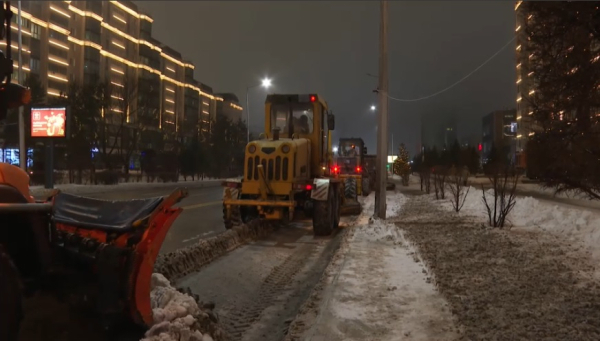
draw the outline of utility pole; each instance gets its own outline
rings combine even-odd
[[[377,173],[378,173],[376,190],[377,189],[375,204],[375,217],[382,219],[386,219],[386,200],[387,166],[388,134],[388,129],[387,125],[388,117],[388,94],[387,53],[387,15],[388,3],[384,0],[380,0],[380,7],[381,16],[380,27],[379,86],[378,94],[379,98],[378,125],[378,134],[379,140],[377,146]]]
[[[19,162],[20,166],[23,170],[27,171],[27,152],[25,142],[25,129],[24,110],[24,106],[20,106],[18,115],[19,131]],[[18,15],[17,19],[18,33],[18,84],[23,85],[24,81],[23,77],[22,56],[22,24],[21,1],[18,1]],[[11,49],[11,46],[7,46],[7,49]],[[11,32],[6,32],[6,34],[11,34]]]
[[[250,127],[249,129],[250,121],[249,100],[249,93],[250,87],[247,86],[246,91],[246,105],[247,119],[246,123],[247,127],[247,142],[249,145],[250,139]]]

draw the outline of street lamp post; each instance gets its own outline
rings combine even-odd
[[[250,120],[249,99],[249,90],[256,87],[261,86],[266,89],[268,89],[271,85],[271,79],[269,78],[264,78],[261,82],[261,84],[259,84],[251,86],[247,86],[246,91],[246,104],[247,120],[246,125],[247,123],[247,143],[251,142],[250,141]]]

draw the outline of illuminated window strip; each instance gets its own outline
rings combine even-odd
[[[114,18],[121,22],[125,24],[127,24],[127,21],[123,19],[116,15],[113,15],[113,19]]]
[[[515,11],[518,9],[522,2],[523,1],[518,1],[515,6]]]
[[[239,110],[243,110],[243,108],[242,107],[237,105],[233,103],[230,103],[230,106],[235,109]]]
[[[48,77],[51,78],[64,82],[68,82],[68,79],[61,77],[50,74],[48,74]]]
[[[175,70],[167,66],[166,69],[172,72],[175,72]]]
[[[50,43],[56,46],[57,46],[66,50],[69,50],[69,47],[66,45],[64,45],[54,40],[49,40],[49,44]]]
[[[199,88],[191,84],[180,82],[174,79],[164,75],[161,72],[143,64],[137,64],[102,49],[100,45],[87,41],[83,41],[69,36],[69,41],[82,45],[93,47],[99,50],[101,54],[114,60],[119,61],[129,66],[143,69],[160,76],[160,78],[182,87],[186,87],[197,91],[201,95],[214,100],[223,101],[223,98],[212,95],[204,92]]]
[[[27,31],[22,28],[21,31],[23,33],[30,36],[32,35],[32,33]],[[11,29],[17,31],[18,31],[18,27],[12,26],[11,24]]]
[[[515,30],[515,32],[517,32],[521,29],[521,25],[519,25]]]
[[[173,93],[176,91],[170,88],[166,88],[165,90]]]
[[[115,95],[111,95],[111,98],[123,101],[124,99]]]
[[[123,49],[126,49],[126,47],[115,41],[112,41],[112,44],[117,46]]]
[[[63,61],[54,57],[49,56],[48,58],[49,60],[62,65],[69,66],[69,64],[65,61]]]
[[[205,102],[201,102],[203,103],[203,105],[209,106],[209,103]]]
[[[50,23],[48,23],[48,28],[52,29],[53,30],[68,36],[69,34],[70,36],[70,31],[57,25]]]
[[[173,104],[175,103],[173,100],[169,99],[165,99],[165,101]]]
[[[113,4],[120,8],[124,11],[128,13],[137,18],[149,21],[151,24],[153,21],[153,19],[143,14],[139,14],[133,10],[126,6],[122,4],[117,1],[109,1]]]
[[[54,7],[55,6],[50,5],[50,9],[53,11],[58,13],[68,18],[72,17],[68,14],[69,13],[64,12],[59,9]]]
[[[195,68],[194,65],[180,61],[162,52],[161,48],[150,43],[144,40],[138,39],[132,36],[125,33],[118,29],[103,21],[103,18],[91,12],[83,11],[73,6],[69,6],[69,10],[80,15],[85,16],[91,17],[101,22],[101,26],[106,28],[113,32],[137,44],[143,44],[151,48],[160,52],[162,56],[181,66],[193,69]]]
[[[522,82],[522,79],[519,78],[516,82],[516,84],[518,84]]]
[[[22,52],[29,53],[27,54],[31,53],[31,51],[26,49],[23,46],[22,51]],[[14,49],[18,50],[18,46],[16,45],[11,44],[11,47]],[[4,42],[0,42],[0,46],[6,46],[6,43]]]
[[[119,109],[115,108],[111,108],[112,111],[119,113],[123,113],[123,111]]]
[[[111,81],[111,85],[112,84],[119,87],[124,88],[124,86],[125,85],[121,84]]]
[[[209,115],[209,112],[205,110],[202,110],[202,113]]]
[[[166,113],[174,114],[174,111],[169,110],[165,110]]]
[[[59,92],[51,91],[53,90],[49,90],[48,89],[47,94],[50,95],[54,96],[59,97],[61,96]],[[63,96],[66,98],[67,98],[67,96]]]
[[[522,116],[517,116],[516,118],[517,120],[521,120]]]
[[[27,72],[31,71],[28,67],[24,66],[23,65],[22,69]],[[13,64],[13,68],[16,70],[18,70],[18,64]]]
[[[121,70],[114,68],[111,67],[111,70],[114,72],[118,73],[122,75],[126,74]]]

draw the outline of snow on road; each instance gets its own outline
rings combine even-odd
[[[368,196],[364,203],[364,213],[349,233],[336,259],[326,271],[323,285],[317,289],[299,316],[290,328],[288,340],[336,341],[341,340],[452,340],[456,338],[454,323],[446,303],[430,281],[429,271],[420,260],[418,254],[411,244],[405,239],[402,230],[390,223],[377,220],[368,223],[373,208],[373,196]],[[399,193],[389,193],[387,199],[388,203],[387,212],[390,217],[397,216],[407,197]]]

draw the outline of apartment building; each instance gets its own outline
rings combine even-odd
[[[535,94],[535,83],[533,73],[530,69],[530,60],[535,57],[528,49],[527,43],[528,39],[526,28],[529,22],[533,21],[533,16],[526,11],[526,6],[522,6],[523,1],[515,1],[516,27],[515,26],[516,41],[516,82],[517,86],[516,109],[517,131],[515,147],[515,162],[517,167],[526,168],[526,147],[528,138],[534,135],[538,128],[533,118],[533,110],[526,100]]]
[[[236,123],[240,120],[243,120],[242,114],[243,108],[239,104],[239,99],[235,94],[231,93],[224,93],[215,95],[223,98],[223,101],[217,102],[217,114],[222,115],[226,117],[233,122]]]
[[[133,109],[137,105],[153,108],[157,114],[155,120],[149,123],[156,129],[175,132],[185,139],[197,134],[207,137],[210,132],[211,121],[216,115],[217,103],[222,102],[223,98],[212,94],[212,88],[194,79],[195,66],[183,58],[180,53],[151,37],[153,19],[130,1],[22,1],[22,57],[24,73],[37,73],[49,96],[59,96],[67,91],[70,83],[89,84],[98,81],[111,84],[114,89],[134,87],[137,93],[152,93],[156,95],[144,99],[144,103],[130,103]],[[119,94],[112,96],[115,104],[110,110],[116,115],[127,115],[127,122],[135,121],[135,110],[121,113],[119,102],[124,99]],[[17,9],[13,1],[12,47],[17,71]]]

